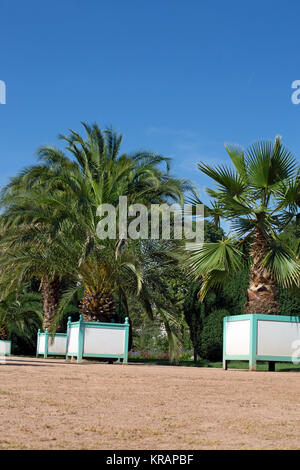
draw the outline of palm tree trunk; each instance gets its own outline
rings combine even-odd
[[[0,323],[0,340],[8,340],[9,338],[9,333],[7,325],[3,322],[4,323]]]
[[[47,277],[44,277],[41,281],[41,286],[40,286],[42,293],[43,315],[43,330],[45,331],[46,328],[50,328],[60,300],[61,295],[60,282],[58,276],[51,280]]]
[[[250,280],[247,295],[247,300],[244,307],[244,312],[254,314],[280,314],[280,307],[276,299],[276,288],[274,280],[269,272],[263,267],[262,263],[267,251],[267,246],[264,234],[258,230],[256,234],[256,239],[251,245],[251,250],[250,255],[253,262],[250,271]]]
[[[116,319],[116,313],[115,302],[111,293],[107,291],[97,292],[93,292],[85,289],[83,297],[80,304],[80,312],[83,316],[84,321],[106,322],[110,322],[113,318]]]

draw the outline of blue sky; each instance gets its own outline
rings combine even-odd
[[[299,159],[300,152],[300,107],[291,103],[291,82],[300,78],[299,35],[300,3],[296,0],[283,1],[273,0],[248,1],[198,0],[77,0],[25,1],[1,0],[0,53],[0,79],[7,83],[7,105],[0,105],[0,152],[1,162],[0,185],[24,166],[34,162],[36,150],[44,144],[58,144],[57,134],[67,132],[69,128],[80,130],[80,121],[97,122],[102,126],[112,126],[124,135],[124,150],[149,149],[174,158],[172,168],[174,174],[192,179],[199,186],[201,196],[208,181],[196,168],[196,162],[202,160],[213,164],[226,162],[224,142],[237,143],[246,146],[259,139],[273,139],[278,134]]]

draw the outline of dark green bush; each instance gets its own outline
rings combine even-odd
[[[195,282],[191,284],[186,295],[184,305],[184,311],[185,319],[190,329],[192,343],[198,355],[207,358],[203,353],[202,342],[202,333],[204,322],[214,311],[226,308],[227,315],[238,315],[243,314],[243,308],[246,298],[246,294],[249,281],[249,274],[248,270],[243,270],[231,278],[223,289],[217,290],[211,290],[206,296],[203,302],[200,302],[198,294],[200,286],[200,282]]]
[[[185,320],[190,329],[190,333],[191,341],[193,345],[194,349],[198,355],[200,355],[201,335],[203,324],[203,318],[205,309],[204,304],[199,301],[198,293],[199,289],[199,282],[195,282],[191,284],[186,296],[184,304],[184,314]]]
[[[288,289],[283,288],[279,288],[278,298],[277,299],[280,305],[280,314],[283,315],[292,316],[296,316],[300,315],[300,290],[289,291]]]
[[[201,356],[211,361],[222,361],[223,334],[223,318],[231,314],[225,309],[215,309],[204,319],[202,332],[201,337]]]

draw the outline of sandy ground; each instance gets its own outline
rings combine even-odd
[[[181,449],[296,449],[300,447],[300,374],[296,372],[256,372],[199,368],[87,363],[67,363],[63,360],[10,357],[5,365],[0,365],[0,390],[1,424],[0,449]]]

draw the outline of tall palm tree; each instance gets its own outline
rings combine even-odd
[[[16,279],[15,273],[23,272],[23,277],[18,274],[18,279],[35,274],[41,279],[45,317],[44,328],[52,323],[57,306],[59,279],[65,276],[84,287],[84,294],[80,308],[86,319],[107,320],[115,311],[114,294],[119,281],[127,280],[124,271],[134,277],[136,286],[141,291],[143,287],[141,280],[141,266],[132,249],[132,243],[122,240],[99,240],[96,229],[100,219],[97,213],[98,205],[109,202],[118,210],[119,196],[127,196],[129,203],[142,203],[146,204],[172,201],[182,201],[184,188],[189,186],[186,181],[173,178],[168,173],[169,160],[159,155],[148,153],[143,151],[130,155],[119,153],[122,138],[110,129],[102,132],[96,124],[90,126],[83,124],[87,134],[85,139],[73,131],[67,136],[61,136],[71,157],[50,146],[39,150],[41,165],[30,170],[32,176],[22,175],[22,180],[14,182],[16,188],[6,188],[3,197],[6,209],[4,216],[5,224],[5,233],[2,244],[4,255],[0,263],[6,267],[2,272],[2,277],[6,282],[8,271]],[[159,164],[166,164],[166,170],[160,169]],[[18,236],[14,235],[17,226]]]
[[[296,252],[280,238],[280,233],[295,214],[297,203],[299,209],[299,172],[295,158],[283,145],[279,137],[273,142],[259,142],[249,147],[246,152],[237,147],[225,146],[233,166],[224,166],[212,167],[202,162],[198,164],[198,168],[216,183],[216,188],[206,190],[225,220],[231,221],[232,232],[231,236],[216,243],[205,243],[201,246],[190,247],[193,251],[187,262],[194,277],[201,279],[200,295],[202,300],[211,287],[221,287],[231,275],[250,264],[250,279],[244,311],[250,313],[279,314],[280,309],[276,299],[276,283],[288,287],[300,285],[300,262]]]
[[[113,205],[119,213],[119,196],[126,196],[129,204],[142,203],[148,206],[152,203],[160,203],[170,201],[182,202],[184,189],[189,186],[185,180],[179,180],[170,176],[168,171],[169,159],[156,154],[141,151],[131,155],[119,153],[122,137],[113,131],[109,129],[102,132],[96,124],[89,126],[83,123],[87,136],[84,140],[77,132],[71,131],[70,136],[60,136],[67,144],[67,150],[71,153],[72,160],[54,148],[42,148],[39,152],[40,160],[53,169],[59,168],[59,176],[51,179],[51,183],[59,187],[71,197],[66,200],[65,212],[70,211],[65,220],[70,220],[72,211],[74,221],[77,216],[78,221],[74,225],[81,252],[77,250],[77,261],[80,267],[78,273],[85,287],[84,294],[81,304],[81,312],[86,319],[102,321],[115,313],[115,304],[113,294],[115,281],[120,277],[120,272],[112,267],[120,267],[125,268],[137,273],[137,263],[121,261],[123,256],[127,257],[130,243],[123,240],[120,233],[117,241],[98,240],[96,228],[100,218],[97,214],[97,209],[101,204],[108,203]],[[166,165],[166,171],[159,168],[160,163]],[[119,253],[125,249],[125,254]]]
[[[44,330],[50,326],[61,297],[61,282],[65,276],[65,270],[63,260],[64,253],[60,250],[60,245],[55,242],[60,233],[58,224],[62,213],[61,205],[57,206],[54,202],[50,203],[46,184],[52,174],[50,169],[40,166],[35,166],[25,170],[11,181],[1,192],[0,204],[4,210],[1,216],[1,235],[0,239],[1,261],[0,281],[1,285],[1,299],[5,298],[11,291],[20,288],[24,282],[28,282],[34,277],[40,280],[40,289],[42,293],[43,314],[44,314],[43,326]]]

